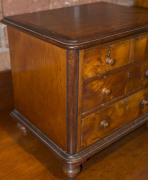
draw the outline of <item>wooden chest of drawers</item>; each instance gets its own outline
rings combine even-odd
[[[13,86],[14,90],[15,108],[11,114],[16,119],[24,126],[33,133],[55,153],[64,163],[64,172],[70,177],[76,176],[80,170],[80,165],[90,157],[128,133],[148,121],[148,11],[143,9],[126,7],[105,3],[94,3],[85,5],[71,7],[9,17],[5,17],[2,22],[8,25],[8,30],[12,70]],[[26,128],[20,126],[23,131]]]

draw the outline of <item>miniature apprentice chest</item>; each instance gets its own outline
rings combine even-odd
[[[54,152],[64,163],[64,172],[70,177],[74,177],[79,173],[81,164],[96,153],[108,146],[141,125],[148,122],[148,11],[145,9],[124,7],[107,3],[94,3],[84,5],[45,11],[14,16],[4,18],[2,22],[8,25],[8,32],[10,48],[15,107],[11,114],[16,119],[24,126],[34,134]]]

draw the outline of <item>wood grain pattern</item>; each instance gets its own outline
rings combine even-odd
[[[138,34],[148,32],[148,13],[145,9],[137,8],[131,7],[133,8],[102,2],[97,3],[91,3],[83,5],[76,6],[44,11],[9,17],[5,17],[2,22],[8,25],[14,26],[14,27],[19,29],[39,38],[59,46],[70,49],[77,48],[81,49],[90,47],[120,39],[124,38]]]
[[[115,69],[127,64],[130,63],[130,54],[131,40],[126,40],[128,41],[119,42],[121,43],[111,44],[109,45],[104,47],[92,50],[84,53],[84,61],[83,74],[83,78],[85,79],[96,75],[99,74]],[[109,57],[115,60],[115,64],[113,65],[112,66],[106,63],[106,59]],[[110,56],[109,53],[108,53],[110,50]]]
[[[121,96],[127,95],[128,92],[138,89],[143,86],[142,79],[141,68],[138,64],[137,66],[133,65],[135,66],[131,66],[128,68],[123,69],[125,70],[116,71],[113,73],[105,74],[102,78],[98,78],[98,80],[92,81],[88,83],[86,82],[83,83],[83,93],[82,108],[82,112],[86,112],[98,106],[102,106],[102,109],[106,103],[108,103],[113,100]],[[110,93],[110,94],[105,93],[104,91],[105,89],[111,92]]]
[[[88,146],[99,140],[107,135],[111,134],[114,131],[120,128],[127,123],[135,119],[141,115],[147,112],[148,112],[148,108],[147,104],[146,106],[142,104],[143,99],[148,99],[148,89],[144,89],[144,90],[138,92],[126,98],[103,110],[93,114],[87,117],[82,120],[82,128],[81,141],[81,145],[83,148]],[[103,121],[107,121],[105,122],[110,124],[108,127],[102,126]]]
[[[79,52],[75,50],[68,50],[67,53],[67,153],[70,154],[75,154],[77,150],[77,146],[78,126],[78,99],[79,93],[78,95],[79,79]]]
[[[134,4],[137,6],[141,7],[148,8],[148,1],[146,0],[134,0]]]
[[[134,53],[134,61],[137,62],[141,62],[143,60],[148,60],[148,35],[146,35],[144,36],[135,38]]]
[[[60,147],[64,150],[66,150],[66,50],[56,47],[38,39],[30,36],[12,28],[8,27],[9,40],[10,44],[10,49],[12,69],[13,85],[14,90],[15,108],[33,124],[46,135],[54,142]]]

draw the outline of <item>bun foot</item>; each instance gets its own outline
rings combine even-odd
[[[27,130],[22,124],[18,123],[17,124],[17,128],[25,135],[27,135]]]
[[[81,169],[81,165],[72,165],[66,164],[63,166],[63,170],[66,175],[71,179],[75,177],[80,173]]]

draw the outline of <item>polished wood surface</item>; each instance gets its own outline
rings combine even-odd
[[[78,96],[79,78],[79,52],[74,50],[68,50],[67,53],[67,150],[68,154],[76,154],[77,150],[77,134],[78,128],[77,130],[78,124]]]
[[[94,50],[86,50],[86,52],[84,52],[83,78],[85,79],[96,75],[99,74],[115,69],[127,64],[130,63],[131,59],[130,54],[131,40],[126,40],[128,41],[119,42],[121,43],[111,44],[110,45],[100,48],[96,49],[96,47],[95,46]],[[109,58],[115,62],[113,64],[107,63],[107,59]]]
[[[88,83],[86,82],[83,83],[83,95],[82,108],[82,112],[86,112],[94,108],[96,108],[101,105],[102,109],[106,103],[108,103],[111,101],[116,99],[116,101],[122,96],[124,96],[131,91],[138,89],[143,86],[142,79],[142,70],[143,69],[139,68],[139,65],[135,66],[135,65],[119,70],[121,71],[115,71],[111,73],[107,74],[106,74],[100,78],[99,78]]]
[[[144,90],[138,92],[126,98],[103,110],[93,114],[87,117],[82,120],[82,124],[81,145],[83,148],[99,140],[107,135],[111,134],[114,131],[133,120],[145,113],[148,112],[148,104],[143,103],[148,100],[148,89],[144,89]]]
[[[14,93],[15,107],[20,113],[28,119],[34,125],[54,142],[64,150],[66,150],[66,51],[53,45],[48,44],[48,43],[33,37],[15,29],[8,27],[9,38],[11,59],[12,71]]]
[[[69,165],[65,164],[63,167],[63,170],[67,176],[71,179],[75,178],[80,172],[81,170],[81,166],[79,164],[77,165],[78,164],[74,165]]]
[[[24,180],[28,179],[37,180],[47,179],[58,180],[65,180],[67,179],[62,170],[62,165],[60,162],[39,140],[29,133],[25,136],[17,129],[16,124],[9,115],[11,109],[7,109],[0,112],[0,133],[1,137],[0,146],[0,179],[5,180],[9,179],[13,180],[18,179]],[[100,179],[107,180],[113,180],[117,179],[124,180],[148,180],[148,142],[147,144],[148,132],[147,128],[145,125],[135,131],[112,145],[91,158],[90,160],[83,164],[83,170],[77,178],[74,179],[79,180],[85,179],[88,180],[96,180]]]
[[[134,4],[139,7],[141,7],[148,8],[148,1],[146,0],[134,0],[135,3]]]
[[[100,44],[105,43],[122,38],[146,32],[148,31],[147,24],[148,26],[148,11],[144,9],[137,8],[131,7],[133,8],[102,2],[94,3],[58,9],[32,13],[27,14],[23,15],[19,15],[10,17],[5,17],[2,22],[8,25],[14,26],[14,27],[31,34],[37,37],[62,47],[67,48],[86,48]]]

